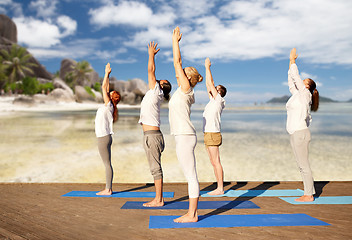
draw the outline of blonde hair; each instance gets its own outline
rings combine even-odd
[[[202,81],[203,79],[203,78],[199,73],[196,68],[192,67],[186,67],[184,70],[185,73],[188,79],[189,77],[190,79],[189,78],[190,86],[193,88],[197,83]]]

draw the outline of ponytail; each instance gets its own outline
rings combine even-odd
[[[160,85],[162,92],[163,90],[164,99],[168,101],[170,98],[170,94],[172,87],[169,81],[167,80],[158,80],[158,84]],[[163,81],[162,83],[160,82]]]
[[[116,105],[118,104],[121,98],[121,96],[119,92],[115,91],[111,91],[112,95],[111,93],[111,96],[109,92],[109,96],[112,98],[110,99],[113,105],[113,122],[116,122],[118,119],[118,110]]]
[[[117,107],[114,103],[113,106],[113,122],[116,122],[118,119],[118,112]]]
[[[316,112],[318,110],[319,106],[319,93],[317,89],[315,88],[313,91],[312,95],[312,99],[311,110],[312,111]]]

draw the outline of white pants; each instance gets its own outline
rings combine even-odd
[[[302,176],[304,187],[304,195],[311,195],[315,194],[314,183],[310,166],[308,158],[308,149],[311,138],[311,134],[308,128],[303,130],[297,131],[290,135],[290,140],[291,144],[299,170]]]
[[[189,198],[199,198],[199,184],[197,176],[196,168],[196,164],[194,152],[195,147],[197,143],[197,139],[196,135],[190,135],[175,135],[176,147],[176,152],[178,160],[181,166],[188,183],[188,188]]]

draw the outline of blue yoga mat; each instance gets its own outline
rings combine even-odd
[[[292,204],[352,204],[352,196],[324,196],[326,197],[321,197],[315,198],[313,202],[297,202],[295,201],[296,197],[280,197],[280,199]]]
[[[199,201],[198,204],[198,209],[242,209],[257,208],[261,208],[258,206],[250,201]],[[123,209],[188,209],[189,205],[188,201],[186,202],[165,202],[165,205],[162,207],[144,207],[142,204],[146,202],[136,201],[128,201],[120,208]]]
[[[331,225],[318,219],[317,219],[305,214],[261,214],[257,215],[221,215],[199,216],[199,221],[195,223],[174,223],[173,220],[179,216],[150,216],[149,225],[149,229],[157,228],[161,229],[172,228],[204,228],[227,227],[257,227],[280,226],[324,226]]]
[[[300,189],[291,189],[287,190],[228,190],[222,195],[210,195],[206,194],[209,192],[205,191],[200,191],[201,197],[266,197],[287,196],[299,196],[303,195],[304,191]]]
[[[108,197],[127,198],[154,198],[155,196],[155,192],[115,192],[114,191],[112,195],[97,195],[95,194],[99,191],[72,191],[61,196],[64,197]],[[163,192],[163,196],[166,198],[173,198],[174,196],[174,192]]]

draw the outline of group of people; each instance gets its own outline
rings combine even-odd
[[[197,210],[199,197],[199,185],[196,168],[196,163],[194,151],[197,143],[196,131],[190,119],[191,105],[195,102],[194,93],[194,87],[204,79],[194,67],[183,68],[179,44],[182,37],[179,27],[175,27],[172,34],[173,60],[178,87],[169,101],[169,115],[170,133],[175,137],[177,157],[188,183],[189,207],[187,214],[173,220],[177,222],[198,222]],[[297,163],[303,179],[304,187],[304,195],[295,201],[313,201],[314,183],[308,159],[308,147],[310,140],[310,132],[308,128],[311,121],[310,111],[317,111],[319,103],[319,94],[316,89],[316,85],[312,79],[301,80],[295,61],[297,57],[296,49],[292,49],[290,55],[290,64],[288,74],[288,81],[289,89],[292,94],[286,105],[287,109],[287,130],[290,135],[290,140]],[[149,164],[150,170],[154,180],[156,194],[153,200],[142,205],[146,207],[159,207],[164,205],[163,192],[163,173],[161,163],[161,155],[165,147],[163,135],[160,129],[160,105],[164,98],[168,100],[172,85],[166,80],[157,80],[155,74],[155,56],[158,52],[157,43],[151,42],[148,45],[148,83],[149,89],[142,100],[141,105],[139,124],[141,124],[144,133],[143,144]],[[211,65],[210,59],[205,58],[206,86],[209,97],[209,102],[206,106],[203,113],[203,123],[204,141],[207,152],[214,169],[214,173],[217,181],[217,188],[207,194],[214,195],[224,195],[223,178],[223,170],[220,160],[219,147],[222,143],[221,126],[221,114],[225,106],[224,98],[227,91],[223,85],[215,85],[210,69]],[[104,190],[97,193],[97,195],[112,195],[112,188],[113,170],[111,164],[111,149],[113,129],[113,124],[118,118],[116,106],[120,100],[120,94],[115,91],[109,92],[109,77],[111,70],[109,62],[106,66],[102,87],[102,91],[105,104],[97,110],[95,122],[95,130],[98,141],[99,152],[105,166],[106,176],[106,185]]]

